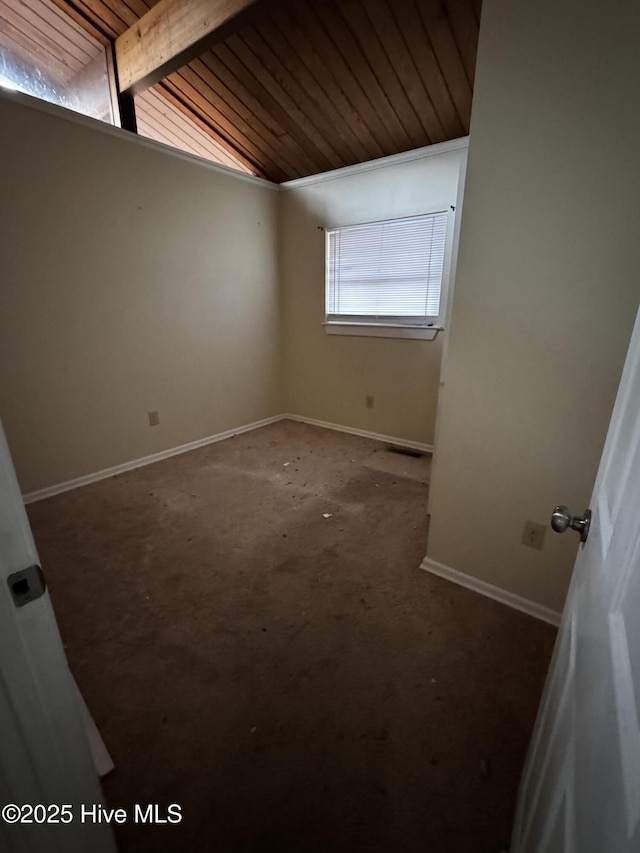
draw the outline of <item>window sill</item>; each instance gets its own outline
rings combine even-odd
[[[360,336],[430,340],[434,340],[439,331],[444,331],[443,326],[413,326],[403,325],[354,323],[324,322],[324,326],[326,334],[335,335]]]

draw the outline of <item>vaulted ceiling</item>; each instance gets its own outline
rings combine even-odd
[[[244,170],[280,182],[459,137],[468,133],[478,35],[481,0],[263,0],[252,18],[199,56],[155,85],[154,91],[138,97],[139,109],[158,112],[159,97],[171,109],[193,120],[201,133],[214,142],[212,158],[229,165],[235,163]],[[155,4],[154,0],[55,0],[85,26],[113,40],[129,29]]]

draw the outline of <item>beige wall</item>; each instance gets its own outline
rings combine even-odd
[[[433,442],[442,346],[441,335],[433,341],[326,335],[324,328],[325,236],[321,228],[413,215],[455,206],[461,151],[452,151],[355,174],[334,177],[310,185],[286,188],[281,195],[281,267],[285,312],[285,398],[288,412],[321,420],[429,444]],[[365,396],[375,396],[374,409],[365,408]]]
[[[0,294],[0,410],[22,489],[29,492],[270,416],[281,412],[277,262],[277,192],[120,136],[114,137],[0,97],[0,229],[2,248]],[[161,426],[149,428],[147,411],[159,410]]]
[[[631,0],[608,3],[544,0],[536,3],[484,0],[458,269],[431,504],[432,517],[428,550],[430,558],[553,608],[561,608],[577,548],[577,535],[547,533],[544,550],[537,551],[519,544],[525,518],[547,524],[554,503],[564,502],[580,513],[588,503],[640,294],[639,173],[640,117],[628,98],[630,82],[640,77],[640,53],[637,49],[637,4]]]

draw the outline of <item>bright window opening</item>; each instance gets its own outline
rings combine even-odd
[[[443,212],[327,230],[326,289],[326,319],[328,324],[356,324],[422,327],[436,326],[440,319],[443,275],[448,222],[448,213]]]
[[[0,88],[21,92],[112,124],[114,119],[106,53],[106,48],[50,0],[32,0],[28,3],[15,3],[10,0],[0,0]]]

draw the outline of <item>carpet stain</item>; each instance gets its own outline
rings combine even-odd
[[[117,826],[117,840],[122,853],[342,852],[411,853],[474,853],[507,848],[517,786],[555,636],[552,627],[417,569],[426,551],[429,460],[390,453],[379,442],[285,421],[30,505],[28,511],[72,670],[117,767],[102,783],[109,806],[132,809],[134,803],[181,804],[184,820],[176,826]]]

